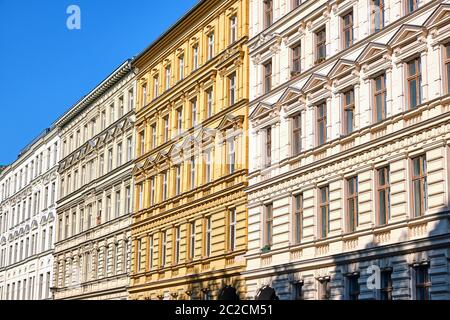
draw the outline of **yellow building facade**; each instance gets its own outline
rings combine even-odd
[[[245,188],[248,171],[248,50],[246,44],[248,40],[248,1],[242,0],[202,0],[180,20],[133,61],[137,70],[138,92],[136,129],[137,137],[136,146],[137,158],[133,173],[135,180],[135,209],[132,226],[132,258],[131,279],[129,291],[131,299],[185,300],[190,299],[223,299],[244,298],[246,293],[240,275],[245,267],[244,255],[247,248],[247,216]]]

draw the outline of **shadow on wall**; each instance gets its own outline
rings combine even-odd
[[[409,220],[405,230],[395,239],[395,243],[390,244],[391,232],[380,229],[374,231],[372,240],[366,243],[363,248],[355,251],[349,251],[335,255],[316,258],[316,268],[296,267],[294,262],[272,268],[273,277],[263,286],[259,290],[254,300],[392,300],[450,300],[450,234],[449,229],[450,219],[448,209],[429,216],[428,223],[422,218]]]

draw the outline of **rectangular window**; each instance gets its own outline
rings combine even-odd
[[[384,167],[377,170],[377,221],[378,225],[383,225],[387,224],[390,218],[390,167]]]
[[[177,196],[181,194],[181,166],[176,166],[175,171],[176,171],[176,175],[175,180],[176,178],[175,184],[176,194]]]
[[[294,240],[295,244],[300,244],[302,239],[303,221],[303,194],[299,194],[294,197],[294,209],[295,207],[294,214]]]
[[[327,116],[326,103],[322,103],[317,106],[316,114],[317,120],[317,142],[319,146],[325,144],[327,139]]]
[[[110,123],[113,123],[115,120],[115,105],[113,102],[110,106]]]
[[[122,164],[122,143],[119,143],[117,146],[117,166],[121,166]]]
[[[143,183],[139,183],[141,184],[138,184],[138,206],[139,210],[142,210],[144,207],[144,187]]]
[[[197,111],[198,113],[197,106],[197,100],[196,98],[192,100],[191,101],[191,124],[193,127],[197,125]]]
[[[190,166],[190,183],[191,189],[194,189],[196,185],[196,168],[195,157],[191,157]]]
[[[131,213],[131,190],[130,186],[127,186],[125,190],[126,190],[126,211],[124,212],[128,213],[126,214]]]
[[[136,261],[137,269],[138,272],[142,270],[142,239],[138,239],[137,242],[137,248],[136,253],[137,251],[137,257]]]
[[[128,137],[127,140],[127,162],[131,161],[133,156],[133,148],[132,137]]]
[[[264,0],[264,28],[267,28],[271,26],[273,22],[273,1],[271,0]]]
[[[199,49],[198,45],[196,45],[192,48],[193,54],[193,69],[194,71],[198,69],[199,65]]]
[[[169,134],[169,115],[168,115],[163,118],[164,126],[164,142],[168,142],[170,137]]]
[[[181,227],[179,226],[175,228],[175,259],[174,259],[176,263],[179,263],[180,261],[180,257],[181,239]]]
[[[154,239],[153,235],[149,237],[149,258],[148,256],[149,262],[149,269],[151,270],[153,269],[154,253]]]
[[[431,296],[430,292],[431,282],[429,275],[429,266],[427,265],[421,265],[414,268],[415,278],[415,299],[418,300],[431,300]]]
[[[385,9],[384,0],[372,0],[372,7],[373,27],[373,32],[377,32],[383,29],[385,24]]]
[[[386,82],[386,76],[383,72],[383,74],[378,76],[373,79],[374,104],[374,118],[376,122],[380,122],[386,118],[387,114],[387,105]]]
[[[141,92],[142,94],[141,98],[142,104],[141,102],[141,107],[145,107],[147,104],[147,85],[148,84],[144,83],[141,88]]]
[[[237,16],[232,16],[230,19],[230,42],[231,44],[237,41],[238,34],[237,29],[238,28],[237,23],[238,23]]]
[[[171,67],[169,66],[168,65],[165,69],[165,89],[168,90],[170,89],[171,83]]]
[[[206,91],[206,106],[207,106],[206,110],[207,114],[207,118],[211,117],[214,113],[213,106],[214,108],[213,93],[213,89],[211,88],[207,90]]]
[[[192,260],[195,256],[195,251],[196,233],[195,222],[191,222],[189,225],[189,250],[188,255],[189,253],[189,259]]]
[[[393,300],[392,294],[393,290],[392,276],[392,272],[391,268],[386,270],[382,270],[380,275],[381,287],[379,290],[379,294],[380,300],[387,301]]]
[[[292,118],[292,124],[293,124],[292,128],[293,150],[293,155],[298,155],[302,150],[302,132],[301,119],[301,115],[299,114]]]
[[[237,94],[236,87],[236,74],[234,73],[228,77],[229,96],[229,106],[231,106],[235,104],[236,102],[236,92]]]
[[[449,94],[450,94],[450,43],[449,43],[445,45],[445,62],[444,60],[446,79],[446,93]]]
[[[358,177],[354,177],[347,180],[347,216],[348,226],[347,228],[349,232],[354,232],[359,224],[358,217]]]
[[[159,76],[157,75],[153,77],[153,86],[154,84],[153,91],[153,99],[156,99],[159,95]]]
[[[208,257],[211,255],[212,239],[212,222],[211,217],[209,217],[205,219],[205,256]]]
[[[418,9],[419,0],[405,0],[406,2],[406,14],[409,14]]]
[[[350,134],[354,131],[354,127],[355,119],[354,120],[355,109],[354,90],[352,89],[343,93],[344,116],[344,134]]]
[[[359,274],[353,274],[348,276],[347,277],[347,286],[348,284],[347,291],[348,300],[353,301],[359,300],[360,289],[359,280]]]
[[[115,204],[116,202],[115,209],[115,218],[118,218],[120,216],[121,202],[121,192],[119,191],[117,191],[115,195]]]
[[[266,167],[270,167],[272,163],[272,131],[271,127],[269,127],[265,130],[266,132],[266,159],[265,163]]]
[[[291,70],[291,76],[293,77],[301,73],[301,47],[300,43],[298,43],[291,48],[292,61]]]
[[[317,64],[323,62],[326,58],[326,31],[325,27],[323,27],[315,33],[316,53],[316,59],[315,63]]]
[[[264,208],[264,245],[270,247],[272,246],[273,242],[273,204],[266,204]]]
[[[272,61],[270,60],[263,65],[264,71],[264,94],[269,93],[272,87]]]
[[[228,250],[230,251],[234,251],[236,247],[236,221],[237,223],[236,216],[236,209],[230,209],[228,212],[228,229],[229,227],[228,234]]]
[[[233,174],[235,172],[236,166],[236,156],[235,143],[235,139],[233,138],[231,138],[227,140],[227,144],[228,160],[228,172],[229,174]]]
[[[112,148],[108,150],[108,171],[111,171],[113,167],[113,152]]]
[[[343,45],[344,49],[348,48],[352,45],[354,40],[353,21],[353,11],[350,11],[342,17],[343,27],[343,31],[342,29],[343,35]]]
[[[319,219],[320,223],[320,237],[325,239],[328,235],[330,229],[329,220],[329,188],[330,187],[326,186],[319,189],[319,205],[320,215]]]
[[[325,278],[321,278],[317,281],[319,281],[319,299],[322,300],[330,300],[331,296],[330,279],[331,278],[327,277]]]
[[[151,125],[152,143],[152,148],[156,148],[157,146],[157,132],[156,123],[152,125]]]
[[[184,79],[184,71],[185,67],[184,60],[184,55],[183,55],[178,58],[179,72],[179,79],[180,81]]]
[[[214,56],[214,52],[215,42],[214,33],[210,33],[208,36],[208,51],[207,56],[208,54],[208,60],[212,59]]]
[[[415,108],[422,103],[422,87],[421,62],[420,58],[417,58],[407,63],[407,78],[408,104],[410,110]]]
[[[154,176],[150,178],[150,204],[152,207],[155,203],[155,185],[156,181]]]
[[[413,207],[414,217],[418,217],[423,216],[428,208],[428,200],[427,171],[427,164],[425,154],[420,156],[416,157],[411,160],[412,168],[412,174],[413,196]]]
[[[182,133],[183,127],[183,113],[182,108],[178,108],[176,111],[177,115],[177,135],[180,135]]]
[[[143,129],[139,134],[139,155],[141,156],[145,154],[145,132]]]
[[[166,171],[162,174],[163,180],[162,198],[162,201],[166,201],[168,197],[168,172]]]
[[[119,119],[123,117],[124,113],[124,99],[122,95],[120,98],[119,96],[119,113],[118,117]]]
[[[161,265],[162,267],[166,265],[167,261],[167,230],[166,232],[162,232],[162,250],[161,255],[162,253]]]

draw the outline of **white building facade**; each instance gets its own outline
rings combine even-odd
[[[60,184],[57,217],[57,241],[55,251],[55,282],[54,289],[55,299],[81,299],[102,300],[127,299],[131,254],[130,230],[133,207],[133,192],[132,171],[134,156],[134,125],[135,77],[130,61],[126,61],[107,78],[72,108],[56,123],[61,131],[61,159],[59,167]]]
[[[250,144],[249,205],[247,269],[244,275],[249,299],[434,299],[450,299],[449,170],[450,158],[450,2],[441,0],[393,1],[326,1],[250,0],[250,83],[251,89]]]
[[[57,169],[59,158],[59,140],[57,128],[53,127],[46,130],[23,150],[16,161],[5,168],[0,174],[0,300],[39,300],[52,299],[51,289],[53,274],[53,253],[55,234],[56,208],[56,193],[58,188]]]

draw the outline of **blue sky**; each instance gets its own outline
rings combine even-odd
[[[196,0],[166,0],[162,1],[148,0],[49,0],[45,1],[27,0],[0,0],[0,164],[7,164],[15,160],[20,150],[44,129],[48,127],[80,98],[86,94],[125,60],[139,53],[176,21],[198,1]],[[70,5],[78,5],[81,10],[81,30],[69,30],[65,23],[69,15],[65,12]]]

